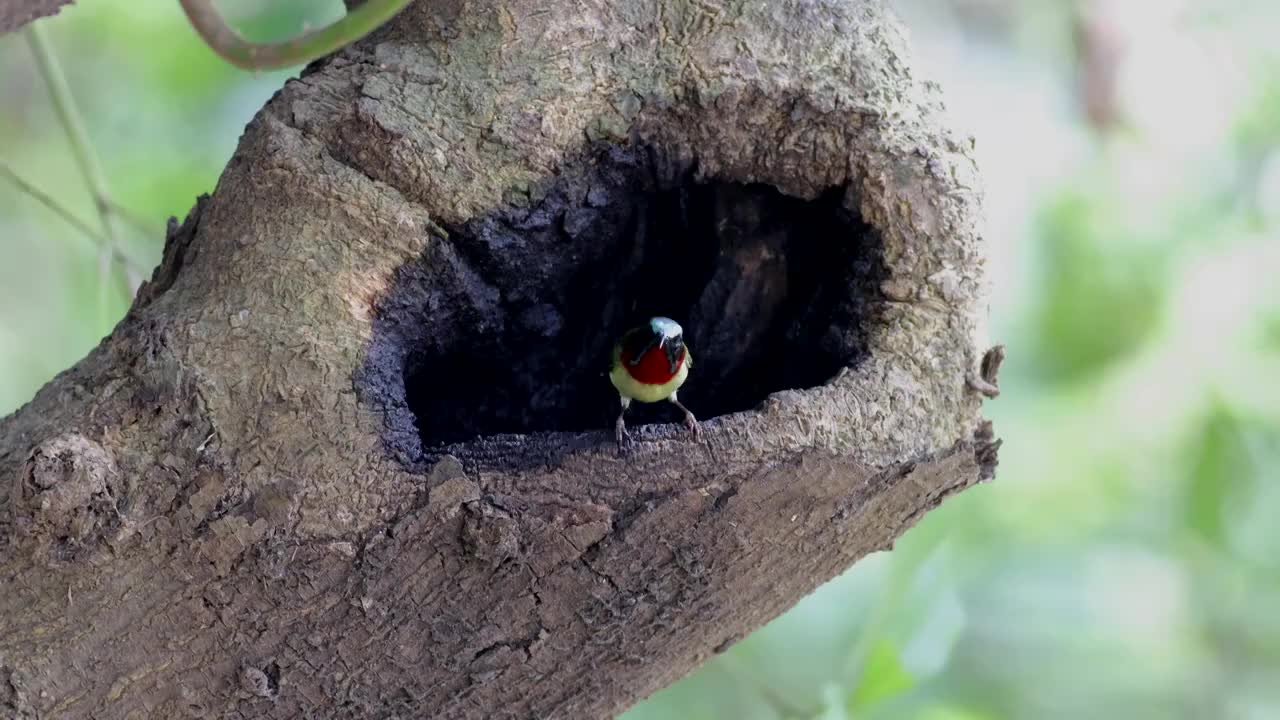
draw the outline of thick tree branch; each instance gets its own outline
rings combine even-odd
[[[998,444],[979,411],[996,363],[979,370],[985,297],[975,172],[965,144],[943,129],[935,96],[911,75],[896,26],[875,0],[778,4],[627,0],[599,4],[444,0],[414,4],[383,29],[289,82],[249,125],[215,192],[169,231],[163,262],[112,336],[0,425],[0,714],[33,717],[610,717],[721,651],[865,554],[883,548],[944,497],[992,475]],[[635,417],[636,449],[619,459],[609,429],[616,402],[601,371],[616,333],[650,313],[680,317],[699,362],[680,399],[704,418],[705,443],[693,443],[661,408]]]

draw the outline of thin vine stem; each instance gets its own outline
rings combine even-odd
[[[98,308],[100,327],[109,331],[110,321],[108,301],[112,259],[121,245],[105,175],[84,125],[83,118],[58,60],[43,30],[43,23],[36,22],[28,25],[24,32],[38,69],[48,89],[54,109],[67,135],[73,155],[91,194],[102,225],[102,235],[105,240],[99,251],[99,285]]]
[[[4,177],[20,191],[48,209],[91,241],[95,250],[100,248],[107,243],[100,231],[95,229],[89,224],[63,205],[53,196],[45,192],[13,170],[6,162],[0,160],[0,177]],[[144,264],[126,252],[123,247],[116,247],[113,253],[113,260],[127,270],[140,275]],[[117,206],[117,211],[124,215],[127,211]],[[162,233],[153,233],[148,229],[147,235],[162,235]]]
[[[247,40],[229,26],[210,0],[179,0],[190,23],[208,46],[229,63],[246,70],[270,70],[286,68],[308,62],[331,53],[365,36],[399,13],[412,0],[369,0],[356,8],[348,10],[344,17],[324,27],[285,41],[274,43],[256,43]]]
[[[67,223],[89,238],[94,241],[96,247],[100,247],[105,241],[100,232],[78,217],[71,211],[63,206],[52,196],[44,192],[18,174],[6,163],[0,160],[0,176],[4,176],[20,191],[26,194],[51,211]]]

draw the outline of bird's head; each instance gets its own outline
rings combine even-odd
[[[660,350],[664,351],[671,366],[675,367],[684,349],[683,332],[682,327],[672,319],[664,317],[653,317],[649,324],[654,336],[654,340]]]
[[[630,367],[637,367],[647,362],[651,362],[661,354],[671,373],[675,373],[685,353],[685,347],[681,325],[672,320],[664,317],[656,317],[651,319],[647,325],[637,327],[625,334],[621,341],[621,353]]]

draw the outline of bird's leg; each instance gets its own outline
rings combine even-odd
[[[702,440],[702,433],[700,425],[693,413],[689,410],[677,399],[677,396],[674,392],[668,399],[684,413],[684,423],[687,429],[693,434],[695,439],[699,441]]]
[[[620,396],[621,408],[615,424],[615,431],[618,448],[620,452],[626,451],[631,442],[631,437],[626,429],[624,415],[630,404],[630,399],[624,396]]]

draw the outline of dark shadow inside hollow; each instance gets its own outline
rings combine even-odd
[[[507,198],[507,206],[448,230],[448,239],[436,237],[420,262],[405,267],[379,308],[364,374],[358,382],[365,396],[388,412],[388,444],[404,461],[415,462],[447,445],[496,434],[599,430],[604,441],[618,410],[618,397],[606,377],[613,343],[622,332],[659,314],[681,322],[696,363],[680,399],[703,420],[753,408],[774,391],[818,386],[862,357],[880,298],[879,285],[886,276],[878,235],[851,210],[845,188],[834,188],[812,201],[789,197],[766,185],[697,180],[694,168],[674,166],[651,148],[604,146],[541,185]],[[681,415],[666,402],[650,406],[633,404],[629,423],[676,422]]]

